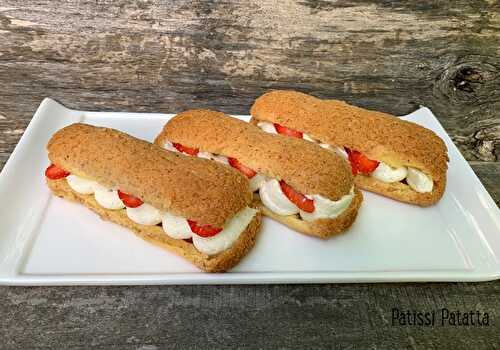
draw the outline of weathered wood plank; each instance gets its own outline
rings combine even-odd
[[[337,346],[341,349],[429,349],[497,349],[500,342],[500,327],[498,319],[500,284],[496,282],[479,284],[391,284],[365,285],[204,286],[90,287],[0,288],[1,307],[0,334],[4,349],[52,349],[56,348],[137,349],[146,349],[183,348],[232,349],[236,347],[255,348],[282,348],[311,349]],[[444,307],[453,310],[490,312],[494,322],[489,327],[467,327],[448,326],[422,327],[392,325],[391,310],[395,307],[403,310],[438,311]]]
[[[420,105],[430,106],[469,160],[497,161],[500,130],[498,113],[500,90],[499,56],[500,5],[496,2],[455,1],[448,3],[402,1],[397,3],[385,2],[376,5],[370,2],[286,1],[179,2],[175,1],[149,2],[131,1],[109,2],[79,1],[56,2],[24,1],[22,8],[17,1],[3,0],[0,15],[0,77],[3,87],[0,92],[2,123],[9,131],[24,127],[36,106],[44,96],[54,97],[70,107],[103,110],[167,111],[174,112],[193,107],[207,107],[235,113],[246,113],[254,98],[269,88],[291,88],[313,93],[319,96],[345,99],[353,103],[398,114],[406,114]],[[8,140],[1,152],[9,151],[14,144]]]

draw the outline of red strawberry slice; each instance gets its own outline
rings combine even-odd
[[[357,162],[357,167],[360,172],[364,174],[369,174],[373,172],[378,166],[379,162],[375,160],[372,160],[368,158],[362,154],[360,154],[360,155]]]
[[[357,166],[357,164],[355,160],[354,152],[357,152],[355,151],[351,151],[349,148],[345,147],[344,148],[345,150],[348,155],[348,159],[350,163],[353,175],[357,175],[358,171]]]
[[[52,180],[56,180],[64,178],[70,175],[70,172],[67,171],[53,164],[51,164],[45,171],[45,175],[48,179]]]
[[[192,232],[200,236],[205,238],[214,236],[223,230],[222,228],[217,228],[210,225],[200,225],[195,222],[195,221],[187,219],[188,223]]]
[[[299,208],[304,211],[310,213],[314,212],[315,208],[313,200],[308,198],[301,193],[296,191],[284,181],[280,179],[280,186],[283,192],[287,198]]]
[[[179,143],[173,143],[173,145],[177,150],[181,152],[192,156],[196,156],[199,152],[199,149],[197,148],[193,148],[185,146]]]
[[[379,166],[379,162],[375,160],[371,160],[360,152],[355,150],[351,150],[345,146],[345,149],[348,154],[348,158],[351,164],[353,175],[355,175],[359,172],[363,174],[369,174],[375,170]]]
[[[275,128],[278,133],[287,136],[298,138],[303,138],[303,134],[302,132],[291,129],[276,123],[274,123]]]
[[[228,157],[228,161],[230,165],[234,168],[235,168],[244,174],[249,179],[253,177],[258,173],[254,171],[254,170],[244,165],[235,158]]]
[[[120,199],[121,199],[125,206],[130,208],[134,208],[138,207],[143,204],[143,201],[142,200],[138,198],[128,194],[119,190],[118,191],[118,195]]]

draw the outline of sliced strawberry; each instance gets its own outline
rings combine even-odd
[[[275,128],[278,133],[287,136],[298,138],[303,138],[303,134],[302,132],[291,129],[276,123],[274,123]]]
[[[228,161],[230,165],[238,170],[244,174],[249,179],[253,177],[258,173],[254,171],[254,170],[244,165],[235,158],[228,157]]]
[[[193,148],[185,146],[179,143],[173,143],[173,145],[177,150],[181,152],[192,156],[196,156],[199,152],[199,149],[197,148]]]
[[[70,172],[67,171],[61,168],[60,168],[53,164],[51,164],[45,171],[45,175],[48,179],[52,180],[56,180],[64,178],[70,175]]]
[[[360,152],[359,151],[351,150],[345,146],[345,149],[348,154],[348,158],[351,163],[352,170],[354,176],[359,172],[363,174],[369,174],[375,170],[379,166],[379,162],[375,160],[371,160]]]
[[[355,159],[354,152],[357,152],[355,151],[351,151],[349,148],[345,147],[344,148],[345,150],[348,155],[348,159],[350,163],[353,175],[357,175],[358,171],[357,166]]]
[[[364,174],[369,174],[373,172],[378,166],[379,162],[375,160],[372,160],[368,158],[362,154],[360,154],[360,155],[357,162],[357,167],[360,172]]]
[[[311,213],[315,210],[314,201],[308,198],[304,195],[302,193],[298,192],[290,186],[284,181],[280,179],[280,186],[282,190],[286,197],[300,209],[306,212]]]
[[[205,238],[214,236],[223,230],[222,228],[217,228],[210,225],[200,225],[195,222],[195,221],[187,219],[188,223],[192,232],[198,235],[198,236],[205,237]]]
[[[120,199],[121,199],[125,206],[130,208],[134,208],[138,207],[143,204],[143,201],[142,200],[138,198],[118,190],[118,195]]]

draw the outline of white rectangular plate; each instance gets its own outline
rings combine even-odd
[[[144,241],[120,226],[104,221],[85,207],[51,196],[43,174],[48,162],[45,146],[53,133],[70,123],[81,122],[118,129],[151,142],[171,115],[155,114],[91,112],[69,110],[50,99],[44,99],[18,145],[0,175],[0,196],[3,204],[0,210],[0,285],[136,284],[319,283],[333,282],[470,281],[492,280],[500,277],[500,211],[494,202],[429,109],[422,108],[404,118],[434,130],[446,142],[450,157],[447,189],[441,201],[433,207],[421,208],[397,202],[365,191],[365,199],[356,221],[347,233],[325,241],[305,236],[265,217],[256,246],[238,266],[227,274],[210,274],[201,272],[184,260]],[[245,121],[249,116],[237,116]]]

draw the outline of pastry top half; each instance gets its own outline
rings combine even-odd
[[[154,142],[162,146],[167,142],[178,143],[204,151],[235,158],[246,166],[269,177],[283,180],[298,191],[307,194],[318,194],[334,201],[349,193],[353,185],[353,177],[347,163],[339,156],[333,152],[325,150],[318,150],[316,146],[302,140],[290,138],[279,135],[271,135],[250,124],[229,116],[223,113],[207,110],[192,110],[178,114],[167,123]]]
[[[447,149],[443,141],[432,131],[414,123],[402,120],[394,116],[385,113],[368,110],[350,105],[342,101],[334,100],[323,100],[303,93],[292,91],[273,91],[263,95],[257,99],[251,109],[251,115],[257,121],[266,121],[279,124],[303,132],[324,143],[341,147],[347,147],[361,152],[369,158],[384,162],[394,167],[406,166],[418,169],[429,175],[436,181],[442,181],[447,169]]]
[[[252,196],[248,188],[248,180],[236,171],[230,168],[207,160],[185,156],[178,153],[168,152],[155,145],[113,129],[92,126],[84,124],[73,124],[60,130],[52,137],[47,146],[49,159],[54,164],[78,176],[95,181],[110,188],[118,188],[141,199],[159,209],[209,225],[222,226],[226,221],[251,203]]]

